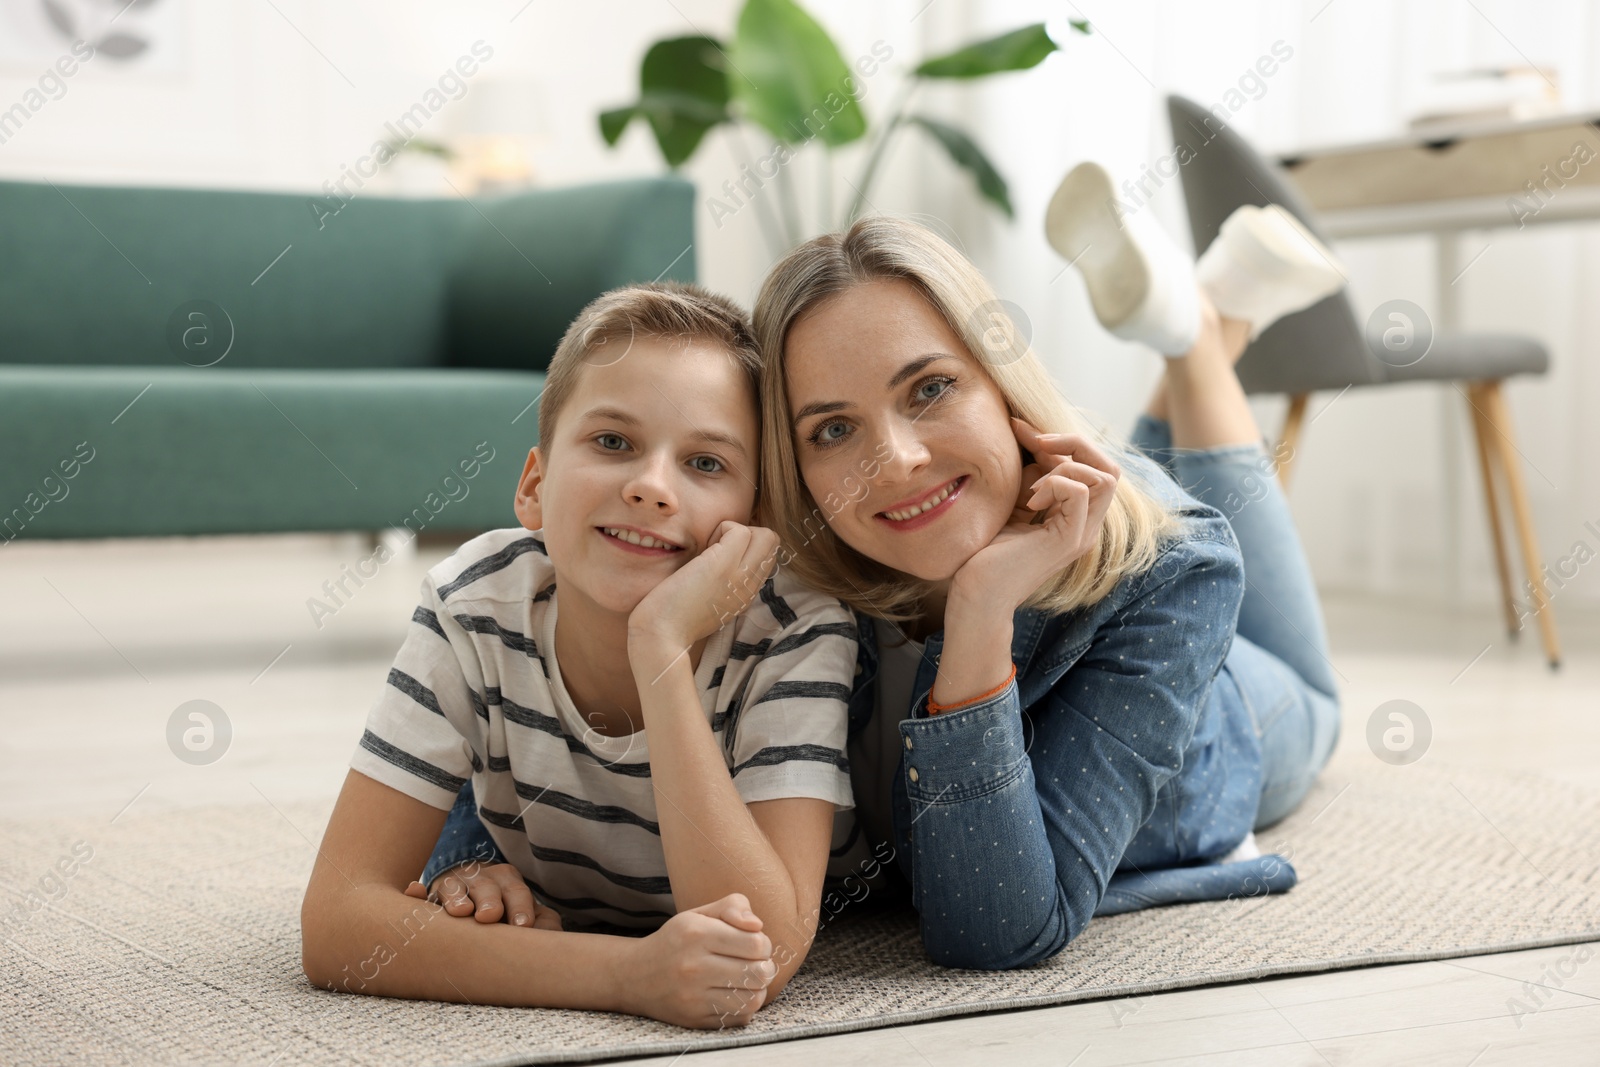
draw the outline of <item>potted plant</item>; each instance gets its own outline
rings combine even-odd
[[[816,228],[833,226],[834,153],[842,147],[870,137],[856,180],[843,179],[852,191],[836,223],[848,226],[865,207],[889,145],[904,129],[917,129],[931,137],[957,166],[971,174],[981,197],[1010,218],[1014,213],[1005,179],[970,134],[943,120],[912,109],[917,89],[932,79],[968,80],[1032,68],[1060,47],[1041,22],[971,43],[949,53],[923,60],[907,73],[884,119],[873,128],[859,103],[860,79],[875,72],[887,49],[848,64],[825,29],[793,0],[746,0],[730,42],[699,35],[658,40],[646,52],[641,63],[638,99],[598,115],[601,135],[613,147],[635,118],[647,123],[668,166],[675,169],[688,162],[714,127],[727,126],[735,132],[730,142],[742,160],[743,189],[755,203],[763,232],[775,256],[804,239],[789,161],[813,143],[824,153]],[[773,150],[759,160],[751,158],[738,131],[755,126],[774,138]],[[746,201],[730,181],[725,187],[732,200],[712,199],[712,212],[739,210]],[[752,177],[756,188],[776,185],[778,205],[752,193]],[[1087,35],[1089,23],[1073,19],[1072,30]]]

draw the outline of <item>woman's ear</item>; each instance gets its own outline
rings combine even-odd
[[[530,530],[540,530],[543,526],[541,498],[543,481],[545,476],[540,449],[536,446],[530,450],[514,495],[514,511],[521,525]]]

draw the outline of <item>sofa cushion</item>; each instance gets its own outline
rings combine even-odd
[[[528,450],[537,441],[536,400],[544,381],[539,372],[427,369],[302,371],[276,369],[0,366],[0,542],[17,537],[95,537],[357,529],[399,526],[420,529],[481,530],[517,524],[510,502]]]
[[[451,365],[521,369],[545,369],[569,323],[597,294],[624,284],[660,279],[695,280],[693,185],[676,177],[599,183],[463,204],[467,213],[449,284],[446,359]]]
[[[353,199],[338,215],[317,220],[306,196],[232,191],[96,187],[0,182],[0,341],[0,363],[183,365],[168,341],[168,321],[183,307],[201,299],[221,306],[231,320],[232,346],[225,363],[232,368],[424,366],[441,363],[447,279],[454,241],[468,205],[442,200]]]

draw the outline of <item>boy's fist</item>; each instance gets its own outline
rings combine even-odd
[[[713,1029],[745,1025],[765,1001],[767,987],[778,972],[770,939],[761,930],[762,922],[751,910],[746,896],[736,893],[691,910],[679,912],[654,932],[637,942],[633,974],[625,977],[624,986],[632,991],[632,1011],[685,1027]]]

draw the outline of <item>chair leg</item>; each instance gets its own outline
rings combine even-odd
[[[1513,638],[1520,636],[1514,593],[1500,509],[1499,492],[1493,470],[1493,440],[1494,430],[1485,413],[1486,403],[1482,395],[1482,386],[1478,383],[1467,383],[1469,406],[1475,437],[1502,601],[1508,633]]]
[[[1483,382],[1479,392],[1486,421],[1493,432],[1490,439],[1506,482],[1510,504],[1518,534],[1528,583],[1547,658],[1553,668],[1560,665],[1560,646],[1553,615],[1542,581],[1543,569],[1530,507],[1520,465],[1520,456],[1516,453],[1509,410],[1500,381]]]
[[[1289,406],[1282,429],[1278,446],[1278,467],[1277,471],[1281,488],[1287,493],[1292,468],[1296,455],[1304,417],[1309,398],[1309,393],[1291,394]]]

